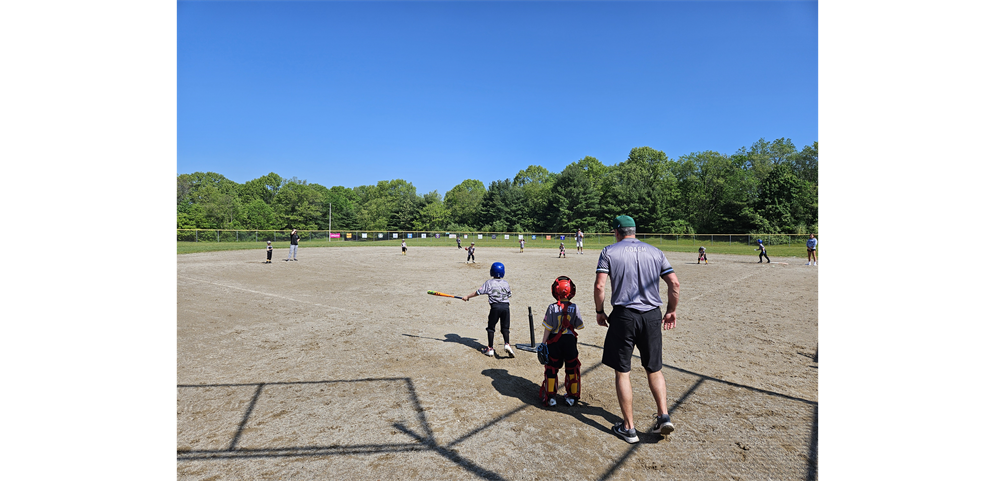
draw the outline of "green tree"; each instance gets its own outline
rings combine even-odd
[[[449,223],[449,213],[444,204],[441,196],[437,191],[433,191],[423,196],[423,205],[419,211],[417,218],[414,222],[413,230],[431,230],[435,231],[444,230]]]
[[[321,203],[322,197],[320,191],[309,187],[306,180],[299,180],[295,177],[286,181],[274,198],[273,206],[277,219],[278,229],[301,229],[312,230],[320,228],[317,221],[322,215]]]
[[[551,199],[551,186],[557,174],[552,174],[545,168],[535,165],[529,165],[526,169],[519,171],[513,180],[513,184],[522,189],[524,210],[519,221],[520,226],[525,230],[534,232],[548,230],[549,218],[548,209]]]
[[[791,162],[794,174],[800,179],[818,185],[818,142],[816,141],[810,146],[805,146],[802,151],[793,156]]]
[[[559,232],[573,231],[577,229],[589,230],[597,221],[600,213],[599,194],[581,166],[574,164],[569,164],[558,176],[551,189],[551,209],[554,221],[553,230]]]
[[[479,222],[478,217],[482,200],[487,191],[484,185],[481,181],[473,179],[467,179],[446,193],[443,201],[451,216],[453,224],[470,226],[472,228],[479,226]]]
[[[813,217],[809,212],[812,207],[811,192],[807,183],[797,178],[788,164],[780,164],[775,166],[761,184],[756,212],[764,219],[766,225],[761,226],[771,230],[765,232],[775,233],[792,232],[799,223],[809,223]]]
[[[397,229],[410,230],[418,212],[420,204],[414,185],[401,179],[395,179],[388,181],[379,181],[376,185],[368,186],[362,186],[357,189],[360,205],[358,215],[359,223],[362,229],[377,230]]]
[[[502,181],[495,181],[491,183],[481,202],[480,218],[484,224],[490,224],[495,231],[507,231],[512,225],[519,224],[526,215],[525,195],[522,187],[515,185],[509,178]]]
[[[746,171],[736,164],[728,156],[711,151],[687,154],[680,158],[674,171],[677,179],[677,189],[680,198],[676,203],[680,211],[678,218],[686,221],[693,232],[729,233],[742,231],[749,228],[740,224],[738,217],[748,202],[743,186],[746,181]]]
[[[240,227],[239,221],[242,214],[242,206],[238,194],[238,184],[217,173],[209,172],[198,172],[191,174],[185,174],[178,176],[178,201],[182,204],[198,204],[202,210],[204,216],[199,218],[197,228],[224,229],[235,229]],[[178,204],[178,212],[190,212]],[[185,191],[184,199],[179,199],[181,191]]]
[[[346,230],[359,228],[358,215],[359,196],[353,189],[340,186],[333,186],[327,190],[323,199],[323,208],[329,206],[331,213],[331,228]]]
[[[606,193],[602,198],[602,216],[608,218],[623,214],[631,216],[635,221],[639,230],[645,232],[666,232],[670,230],[673,213],[671,211],[676,201],[676,178],[671,170],[673,162],[668,159],[665,153],[646,147],[639,147],[631,150],[627,160],[610,168],[606,181]]]
[[[248,229],[270,230],[278,228],[277,217],[273,208],[262,199],[257,198],[252,200],[249,204],[245,206],[245,218],[244,227]]]
[[[240,185],[238,191],[241,198],[244,202],[249,203],[255,199],[259,199],[266,203],[271,205],[276,195],[284,183],[284,179],[272,172],[264,176],[257,178]]]

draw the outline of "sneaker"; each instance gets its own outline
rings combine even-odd
[[[812,264],[813,266],[817,266],[817,262],[813,262]]]
[[[493,357],[495,356],[495,352],[493,348],[491,347],[487,347],[482,350],[484,354],[488,356]]]
[[[505,352],[507,353],[509,357],[514,358],[515,354],[512,348],[509,344],[505,344],[504,347]]]
[[[575,405],[577,401],[577,399],[572,397],[565,397],[565,401],[567,405],[571,407]]]
[[[652,433],[657,434],[666,435],[672,433],[675,429],[669,415],[665,414],[657,416],[654,424],[651,430]]]
[[[557,403],[555,397],[551,397],[546,403],[545,405],[548,407],[555,407]]]
[[[639,439],[635,430],[636,429],[624,429],[624,422],[619,422],[613,425],[612,432],[614,433],[630,444],[637,443]]]

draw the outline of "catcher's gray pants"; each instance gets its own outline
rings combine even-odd
[[[288,254],[288,259],[292,259],[290,258],[296,259],[296,256],[298,245],[290,245],[290,250]]]

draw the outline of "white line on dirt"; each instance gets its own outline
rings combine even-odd
[[[205,283],[225,288],[239,290],[247,292],[269,296],[287,300],[295,302],[307,304],[329,309],[331,309],[353,314],[359,314],[357,311],[349,310],[337,307],[324,305],[317,303],[305,301],[284,296],[237,287],[189,277],[178,275],[177,277],[193,281]]]

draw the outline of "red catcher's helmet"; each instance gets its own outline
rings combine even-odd
[[[569,300],[575,296],[576,292],[576,287],[573,281],[568,276],[559,276],[554,282],[551,287],[552,296],[558,301]]]

